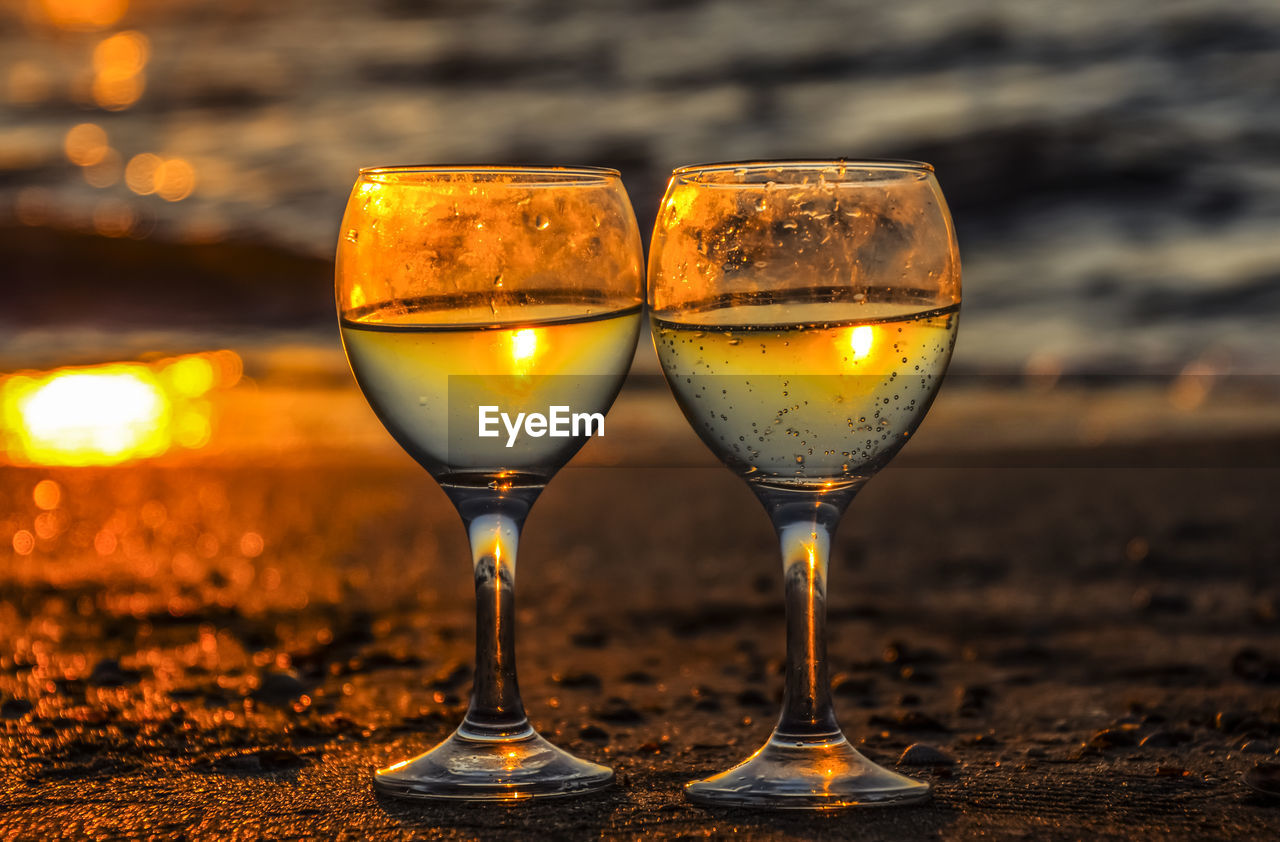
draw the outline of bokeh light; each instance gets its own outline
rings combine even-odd
[[[17,377],[6,382],[2,395],[5,425],[10,453],[40,464],[65,465],[111,464],[135,458],[158,455],[170,446],[169,420],[171,403],[147,365],[125,364],[55,372],[43,378]]]
[[[165,159],[152,153],[143,153],[133,157],[125,168],[125,180],[130,190],[139,195],[157,195],[169,202],[181,201],[192,193],[196,184],[196,173],[194,168],[187,160],[180,158]]]
[[[28,4],[35,18],[42,18],[57,28],[69,30],[96,30],[111,26],[120,20],[128,10],[128,0],[28,0]]]
[[[191,164],[185,160],[178,158],[165,160],[156,170],[154,174],[154,190],[164,200],[172,202],[180,201],[188,197],[194,189],[196,181],[195,171]]]
[[[139,195],[149,195],[155,192],[156,172],[163,162],[159,156],[151,153],[142,153],[132,157],[125,168],[125,181],[130,190]]]
[[[140,97],[145,87],[145,77],[141,74],[122,76],[98,73],[93,78],[91,93],[94,103],[106,110],[113,111],[122,110],[134,104]]]
[[[224,350],[161,360],[155,363],[118,363],[58,369],[50,372],[17,374],[0,379],[0,442],[12,463],[75,466],[116,464],[130,460],[158,456],[175,444],[192,449],[205,446],[212,436],[211,405],[203,396],[213,389],[233,386],[240,376],[241,364],[236,353]],[[36,503],[43,508],[55,508],[58,501],[51,490],[36,488]]]
[[[90,91],[94,103],[107,110],[121,110],[129,107],[139,99],[145,87],[145,76],[143,72],[150,55],[149,40],[140,32],[128,30],[107,37],[98,44],[93,53],[94,76]]]
[[[37,483],[33,491],[33,501],[40,510],[48,511],[55,509],[60,505],[62,493],[60,485],[55,480],[45,479]]]
[[[114,34],[104,39],[96,46],[93,56],[93,66],[96,73],[120,76],[134,75],[142,71],[146,64],[150,54],[149,40],[140,32],[130,30]]]
[[[69,161],[77,166],[86,167],[98,164],[107,156],[109,149],[106,132],[95,123],[81,123],[70,129],[65,137],[64,150]]]

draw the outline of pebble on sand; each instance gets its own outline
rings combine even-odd
[[[899,765],[918,766],[949,766],[955,763],[952,757],[933,746],[922,743],[916,743],[911,745],[903,752],[898,761]]]

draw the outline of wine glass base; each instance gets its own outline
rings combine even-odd
[[[826,740],[785,740],[774,734],[764,747],[739,765],[712,777],[686,784],[686,797],[692,802],[709,806],[731,806],[767,809],[794,809],[823,810],[867,806],[887,806],[919,803],[928,799],[931,789],[929,784],[912,780],[875,764],[860,753],[840,734]]]
[[[413,758],[376,771],[373,776],[374,788],[381,793],[402,798],[438,800],[505,802],[519,802],[537,798],[563,797],[593,792],[607,787],[615,777],[612,769],[576,757],[560,749],[530,730],[528,735],[516,739],[476,740],[455,733],[430,751]]]

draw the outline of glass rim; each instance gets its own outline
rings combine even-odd
[[[614,168],[589,166],[522,165],[510,164],[415,164],[411,165],[381,165],[361,167],[358,171],[358,180],[371,180],[380,176],[411,176],[416,174],[426,176],[467,175],[506,175],[518,177],[517,182],[523,184],[552,183],[563,184],[588,183],[622,178],[620,171]]]
[[[766,170],[800,171],[844,168],[850,170],[879,170],[891,172],[935,174],[935,167],[927,162],[910,159],[876,158],[848,158],[814,159],[799,158],[793,159],[728,161],[686,165],[672,169],[672,177],[693,182],[692,176],[735,170],[761,171]],[[754,185],[754,182],[708,182],[720,186]]]

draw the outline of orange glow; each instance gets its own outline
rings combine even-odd
[[[102,201],[94,210],[93,215],[94,231],[100,235],[110,237],[119,237],[127,235],[132,229],[136,221],[136,216],[131,206],[124,202],[117,200]]]
[[[195,170],[189,162],[180,158],[166,159],[151,153],[143,153],[132,157],[125,169],[125,180],[130,190],[140,195],[156,194],[167,201],[174,202],[180,201],[188,197],[194,189],[196,182]]]
[[[29,0],[29,4],[37,14],[56,27],[69,30],[93,30],[106,28],[120,20],[128,9],[128,0]]]
[[[156,173],[163,162],[160,157],[151,153],[143,153],[132,157],[125,168],[125,181],[130,190],[139,195],[150,195],[156,191]]]
[[[12,539],[12,546],[14,551],[20,555],[29,555],[34,549],[35,540],[33,534],[28,530],[23,529],[15,533]]]
[[[264,545],[264,541],[260,534],[253,532],[247,532],[242,537],[239,544],[241,554],[247,558],[255,558],[263,553]]]
[[[37,507],[43,510],[48,511],[55,509],[59,506],[61,499],[61,487],[56,481],[47,479],[38,482],[33,491],[33,500]]]
[[[123,110],[134,104],[141,96],[145,88],[145,76],[140,73],[120,76],[120,75],[98,73],[94,76],[90,91],[94,103],[104,109],[111,111]]]
[[[139,32],[130,30],[112,35],[102,40],[94,50],[93,65],[95,73],[90,92],[95,103],[106,110],[121,110],[130,106],[138,100],[145,88],[145,76],[143,72],[150,54],[150,47],[147,38]]]
[[[862,325],[851,329],[849,337],[849,342],[853,355],[853,360],[859,360],[865,358],[871,353],[875,338],[874,329],[868,325]]]
[[[512,333],[511,337],[512,355],[513,361],[520,363],[531,361],[537,352],[538,338],[535,329],[527,328]]]
[[[106,132],[99,126],[92,123],[81,123],[69,130],[64,141],[64,150],[69,160],[77,166],[86,167],[97,164],[105,158],[109,150]]]
[[[197,397],[209,391],[214,385],[214,366],[206,357],[194,355],[180,358],[164,367],[161,372],[161,377],[172,391],[187,397]]]
[[[155,364],[121,363],[62,369],[44,373],[22,373],[0,379],[0,442],[12,463],[79,466],[112,464],[161,455],[175,443],[191,449],[207,445],[211,432],[209,403],[199,398],[215,386],[232,386],[240,373],[238,356],[233,365],[227,360],[228,350],[159,361]],[[57,503],[57,496],[42,484],[37,486],[36,501]],[[95,541],[99,553],[105,548]]]
[[[119,76],[133,75],[142,71],[148,60],[150,52],[148,39],[140,32],[129,30],[112,35],[101,41],[94,50],[93,59],[94,70],[98,73]]]
[[[180,201],[188,197],[194,189],[196,180],[195,171],[190,163],[180,158],[165,160],[156,170],[154,176],[155,191],[159,196],[167,201],[174,202]]]
[[[58,372],[41,379],[18,377],[6,382],[4,391],[5,425],[15,436],[9,447],[36,463],[69,465],[111,464],[133,458],[158,455],[169,447],[169,403],[161,387],[146,365],[128,364]]]

